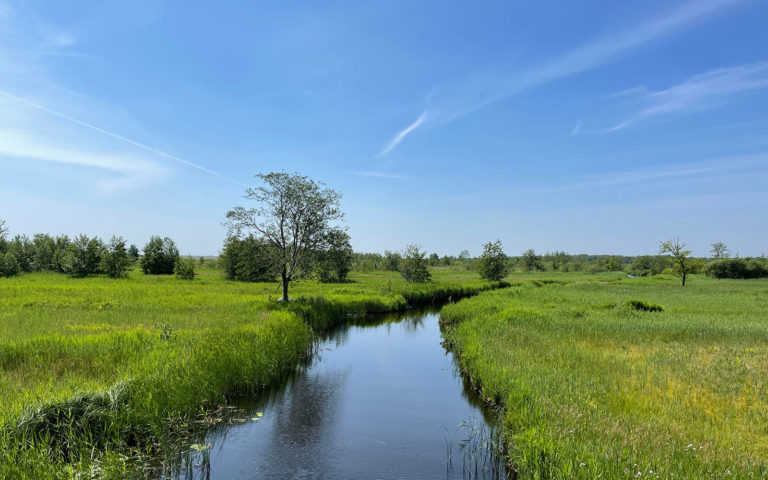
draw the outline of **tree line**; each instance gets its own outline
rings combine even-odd
[[[175,274],[180,278],[189,279],[194,277],[194,263],[181,257],[173,239],[152,236],[143,249],[143,256],[136,245],[128,246],[124,238],[119,236],[112,236],[109,241],[81,234],[71,238],[66,235],[52,236],[44,233],[36,234],[31,238],[25,235],[17,235],[9,239],[5,221],[0,218],[0,277],[10,277],[25,272],[41,272],[45,271],[62,273],[75,277],[85,277],[93,275],[105,275],[111,278],[125,278],[130,268],[137,263],[145,274]]]

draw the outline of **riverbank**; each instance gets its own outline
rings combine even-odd
[[[433,284],[408,285],[395,273],[352,274],[352,283],[334,285],[302,280],[292,291],[293,302],[275,302],[274,284],[250,284],[224,281],[219,270],[203,269],[198,279],[188,282],[169,277],[153,277],[134,272],[125,281],[102,278],[73,279],[54,274],[32,274],[0,281],[0,339],[0,398],[4,399],[0,408],[0,475],[4,478],[67,478],[75,472],[90,472],[103,477],[122,477],[147,464],[143,461],[163,454],[179,439],[204,426],[233,396],[258,392],[277,381],[305,357],[313,337],[312,329],[330,328],[333,322],[374,312],[403,310],[407,306],[456,299],[501,285],[482,281],[472,272],[436,271]]]
[[[548,282],[543,274],[525,277],[534,280],[502,291],[490,292],[444,307],[441,316],[446,344],[459,355],[461,367],[486,400],[505,406],[504,434],[511,468],[522,478],[765,478],[768,474],[765,452],[768,441],[764,426],[768,420],[768,319],[768,281],[724,281],[695,276],[683,290],[675,276],[628,279],[615,274],[592,275],[564,274]]]

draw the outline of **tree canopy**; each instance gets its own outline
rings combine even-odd
[[[244,198],[255,202],[259,205],[253,209],[237,206],[227,213],[227,223],[231,232],[239,236],[244,231],[250,231],[265,239],[276,251],[278,255],[283,292],[282,299],[287,302],[289,285],[301,272],[310,269],[317,260],[317,253],[329,249],[331,237],[330,232],[334,230],[344,230],[334,223],[343,220],[343,214],[340,209],[341,194],[303,175],[280,172],[256,175],[264,183],[260,187],[247,189]]]

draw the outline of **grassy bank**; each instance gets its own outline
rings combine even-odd
[[[487,400],[501,403],[507,408],[503,428],[512,467],[524,478],[762,478],[768,477],[768,348],[768,280],[737,281],[713,280],[697,276],[683,289],[675,277],[625,279],[615,274],[593,275],[565,274],[550,283],[542,275],[513,288],[488,293],[445,307],[441,314],[446,342],[459,353],[461,365]]]
[[[409,286],[396,273],[352,274],[352,283],[332,285],[302,280],[291,291],[294,302],[276,303],[275,284],[253,284],[225,281],[218,270],[202,268],[198,278],[190,282],[166,276],[146,276],[136,271],[123,281],[100,278],[73,279],[57,274],[38,273],[0,281],[0,478],[67,478],[71,471],[92,472],[105,477],[119,477],[152,458],[168,451],[170,444],[201,428],[234,395],[257,392],[291,370],[305,355],[312,342],[312,328],[324,328],[337,321],[371,312],[390,311],[472,293],[494,286],[470,272],[435,271],[435,283]]]

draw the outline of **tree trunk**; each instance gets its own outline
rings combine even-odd
[[[682,276],[682,286],[684,287],[686,282],[686,278],[687,272],[683,271]]]
[[[287,271],[286,267],[283,267],[282,276],[281,274],[282,280],[282,284],[283,292],[282,301],[286,301],[286,303],[289,299],[288,294],[289,281],[290,281],[287,276]]]

